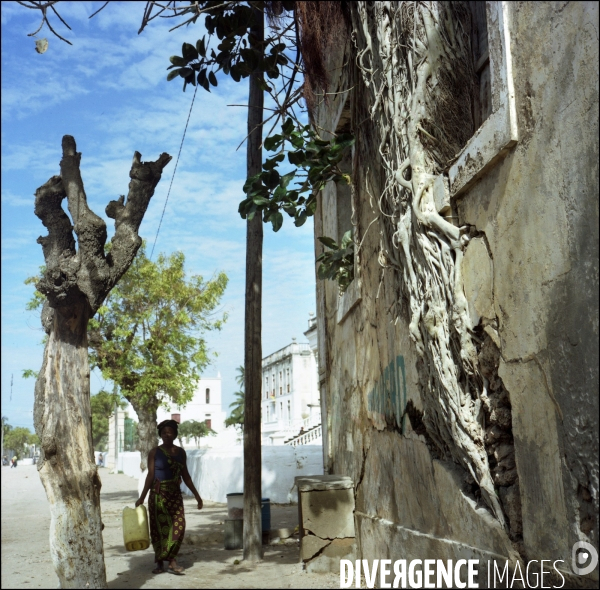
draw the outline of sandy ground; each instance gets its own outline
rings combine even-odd
[[[122,508],[132,506],[137,498],[137,481],[123,474],[109,474],[107,469],[99,469],[102,481],[101,504],[105,527],[103,534],[108,588],[339,588],[339,574],[310,574],[303,571],[299,559],[299,548],[296,536],[286,544],[280,543],[265,546],[264,560],[257,564],[247,564],[242,561],[242,550],[225,550],[223,546],[223,522],[227,515],[226,505],[207,502],[203,510],[199,512],[193,498],[184,497],[187,524],[186,542],[179,553],[178,563],[186,569],[184,577],[170,574],[152,575],[153,553],[151,549],[127,553],[123,544],[121,521]],[[49,550],[49,532],[50,514],[46,496],[35,466],[20,466],[15,469],[2,466],[1,535],[1,588],[58,588],[58,580],[52,566]],[[271,529],[292,528],[297,524],[297,506],[271,506]]]

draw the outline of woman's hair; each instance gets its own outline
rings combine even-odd
[[[162,429],[166,427],[170,427],[174,430],[176,438],[178,435],[178,423],[174,420],[170,419],[172,420],[165,420],[159,424],[158,423],[157,430],[160,437]]]

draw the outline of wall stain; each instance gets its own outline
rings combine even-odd
[[[403,355],[398,355],[383,371],[374,386],[368,395],[368,410],[372,413],[378,414],[389,424],[403,431],[402,423],[405,412],[407,402],[406,379],[405,363]]]

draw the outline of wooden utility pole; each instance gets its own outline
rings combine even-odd
[[[244,357],[245,377],[244,446],[244,512],[243,535],[243,559],[253,562],[262,560],[261,505],[261,440],[260,405],[262,374],[261,316],[262,310],[262,270],[263,224],[261,215],[259,211],[252,219],[247,221],[246,265],[245,318],[245,353]],[[254,71],[249,78],[248,138],[247,151],[247,178],[262,171],[262,130],[264,91],[261,87],[262,72]],[[255,22],[250,31],[251,44],[263,51],[264,27],[263,2],[254,2],[253,7]]]

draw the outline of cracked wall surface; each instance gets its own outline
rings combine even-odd
[[[356,233],[361,245],[357,262],[358,302],[340,323],[337,312],[341,302],[336,283],[317,281],[321,398],[326,410],[325,465],[333,473],[351,476],[355,482],[357,547],[361,558],[452,559],[458,556],[501,556],[508,559],[564,559],[565,574],[569,573],[572,543],[582,539],[598,545],[598,8],[596,3],[509,3],[513,72],[520,142],[451,204],[461,226],[469,226],[469,239],[462,261],[463,286],[486,395],[482,395],[485,446],[492,478],[508,526],[503,530],[482,503],[477,489],[463,468],[439,455],[423,423],[423,378],[428,374],[409,334],[410,311],[396,308],[400,299],[399,278],[392,272],[383,272],[378,260],[381,250],[378,214],[372,195],[381,194],[385,181],[381,163],[375,159],[353,171]],[[329,55],[333,76],[332,92],[340,92],[354,86],[350,43]],[[315,236],[333,235],[336,216],[331,204],[335,186],[325,190],[315,218]],[[314,114],[320,127],[334,129],[348,92],[331,96]],[[369,130],[359,104],[353,114],[357,146],[368,140]]]

